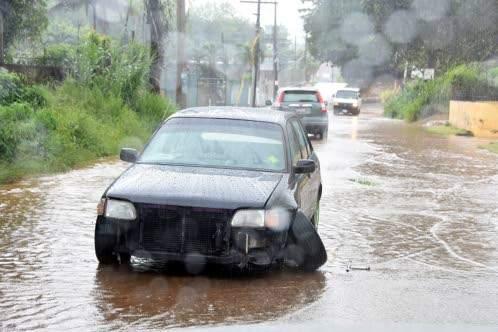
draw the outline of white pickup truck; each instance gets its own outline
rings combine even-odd
[[[360,90],[357,88],[342,88],[337,91],[333,96],[332,100],[334,113],[336,115],[346,114],[359,115],[361,108],[362,104],[362,100],[360,94]]]

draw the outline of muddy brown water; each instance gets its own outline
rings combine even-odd
[[[355,326],[359,324],[372,328],[389,324],[430,327],[493,328],[498,326],[498,156],[475,148],[484,142],[477,139],[438,137],[398,121],[382,119],[380,107],[370,105],[360,117],[333,117],[328,142],[313,142],[322,162],[324,193],[321,209],[320,232],[328,251],[329,259],[326,265],[314,274],[301,274],[288,271],[275,271],[263,276],[244,278],[205,275],[199,276],[172,275],[166,271],[135,263],[131,269],[99,267],[93,253],[93,233],[96,203],[107,185],[125,169],[126,165],[115,161],[101,162],[92,167],[57,175],[26,180],[15,184],[0,186],[0,330],[62,330],[157,329],[192,327],[229,328],[246,326],[262,330],[284,326],[328,331],[331,326]],[[357,267],[371,266],[371,271],[354,270],[346,273],[346,265]]]

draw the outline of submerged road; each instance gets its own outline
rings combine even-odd
[[[93,235],[96,205],[103,191],[127,166],[119,162],[103,162],[88,168],[0,187],[0,330],[99,330],[122,329],[133,330],[196,327],[218,330],[233,329],[282,330],[324,330],[338,329],[387,330],[495,330],[498,326],[498,156],[475,148],[483,142],[473,138],[445,138],[429,134],[415,126],[382,118],[380,105],[367,105],[360,117],[332,117],[329,138],[324,142],[313,142],[321,160],[324,189],[319,230],[328,251],[329,261],[318,272],[311,274],[275,271],[263,276],[231,279],[223,276],[191,276],[173,275],[135,264],[132,269],[99,267],[94,256]],[[348,266],[355,268],[370,267],[370,271],[354,269],[346,272]]]

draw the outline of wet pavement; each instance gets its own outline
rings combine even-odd
[[[127,329],[133,330],[196,327],[219,329],[231,328],[269,330],[329,330],[333,327],[344,329],[359,327],[371,330],[408,329],[421,330],[496,329],[498,325],[498,156],[475,148],[483,142],[473,138],[435,136],[399,121],[382,119],[379,105],[368,105],[360,117],[332,117],[328,142],[313,142],[322,162],[324,194],[321,206],[320,232],[329,254],[328,263],[315,274],[302,274],[289,271],[274,271],[264,276],[233,278],[217,275],[192,276],[174,275],[135,263],[133,269],[99,267],[93,252],[93,234],[96,204],[105,188],[127,166],[119,162],[105,161],[88,168],[0,187],[0,330],[67,329],[94,330]],[[371,271],[355,270],[345,272],[348,265],[355,267],[370,267]]]

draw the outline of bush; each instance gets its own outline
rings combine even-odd
[[[410,122],[438,113],[449,111],[449,102],[453,94],[463,96],[473,95],[477,92],[487,92],[486,89],[490,88],[488,84],[481,74],[481,68],[475,65],[460,65],[450,70],[440,77],[432,81],[425,81],[419,80],[408,83],[401,91],[387,94],[384,101],[385,111],[385,115],[389,117],[403,119]]]
[[[129,103],[143,90],[147,90],[148,86],[148,79],[151,60],[148,52],[143,46],[133,43],[126,45],[121,45],[92,31],[83,41],[76,51],[74,77],[76,81],[83,85],[98,88],[105,93],[109,93],[114,95],[119,96]]]
[[[21,99],[23,91],[23,87],[20,78],[16,74],[10,73],[0,68],[0,105],[8,105]]]
[[[116,155],[124,144],[132,147],[139,148],[161,121],[174,112],[174,106],[165,99],[148,91],[148,78],[150,62],[148,54],[144,48],[137,45],[120,46],[105,37],[92,33],[76,49],[74,56],[74,74],[60,85],[55,87],[33,86],[26,86],[17,75],[0,71],[0,183],[18,178],[27,174],[66,170],[72,167],[90,162],[100,157]],[[50,55],[47,51],[45,59],[56,58],[53,54],[65,54],[58,59],[66,58],[65,51],[55,52]]]
[[[52,66],[60,66],[68,68],[72,67],[74,64],[75,55],[74,54],[74,47],[68,44],[61,43],[59,44],[54,44],[47,47],[43,50],[43,55],[35,59],[35,63],[39,65]]]
[[[18,75],[0,70],[0,105],[9,105],[15,103],[28,103],[35,107],[42,107],[47,104],[48,90],[40,86],[25,86]]]

